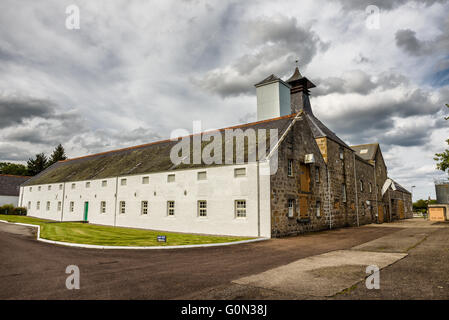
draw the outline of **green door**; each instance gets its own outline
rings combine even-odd
[[[88,221],[88,207],[89,203],[87,202],[85,202],[84,205],[84,221]]]

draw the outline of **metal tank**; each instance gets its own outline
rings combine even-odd
[[[449,179],[445,179],[441,180],[436,180],[435,182],[436,196],[436,200],[438,204],[449,204]]]

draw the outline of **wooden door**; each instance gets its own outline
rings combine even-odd
[[[405,219],[404,209],[404,205],[403,200],[398,200],[397,202],[399,217],[399,219]]]
[[[379,223],[383,223],[384,221],[384,217],[383,206],[378,206],[378,221]]]

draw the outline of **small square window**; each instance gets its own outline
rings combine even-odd
[[[148,201],[142,201],[141,204],[141,214],[143,215],[147,215],[148,213]]]
[[[174,216],[175,214],[175,201],[167,201],[167,215],[170,216]]]
[[[235,200],[235,217],[238,218],[245,218],[246,216],[246,200]]]
[[[90,188],[90,182],[86,182],[85,185],[86,188]]]
[[[40,210],[40,201],[37,201],[36,205],[36,209],[39,210]]]
[[[175,174],[169,174],[167,177],[167,181],[168,183],[175,182]]]
[[[142,184],[149,184],[149,177],[142,177]]]
[[[295,200],[293,199],[289,199],[288,202],[288,217],[291,218],[294,216],[294,212]]]
[[[39,186],[38,189],[38,191],[41,191],[41,186]]]
[[[61,211],[62,209],[62,203],[63,202],[59,201],[58,200],[57,211]]]
[[[207,217],[207,201],[205,200],[199,200],[198,203],[198,216],[201,217]]]
[[[126,202],[124,201],[120,201],[120,214],[125,214],[126,212]]]
[[[293,160],[291,159],[289,159],[288,162],[287,175],[290,177],[294,176],[293,175]]]
[[[202,172],[198,172],[197,175],[197,180],[207,180],[207,172],[205,171],[200,171]]]
[[[63,185],[61,183],[59,186],[59,190],[62,190],[63,189]]]
[[[72,183],[71,188],[71,189],[75,189],[76,188],[76,184],[74,183]]]
[[[100,206],[100,213],[102,213],[102,214],[106,213],[106,201],[101,201]]]
[[[242,177],[246,176],[246,168],[237,168],[235,169],[234,170],[234,176],[237,177]]]
[[[107,180],[103,180],[102,183],[102,187],[106,187],[107,185]]]
[[[29,187],[29,192],[32,192],[32,187]]]
[[[51,188],[51,185],[48,185],[48,189],[50,192]]]
[[[123,178],[122,180],[121,178],[121,186],[126,186],[127,184],[127,179]]]

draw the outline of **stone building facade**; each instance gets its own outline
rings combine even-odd
[[[222,154],[218,162],[192,161],[192,154],[188,155],[189,162],[172,163],[172,150],[177,147],[178,140],[167,140],[58,162],[21,185],[19,205],[28,207],[29,215],[44,218],[63,221],[83,220],[99,224],[181,232],[263,237],[280,237],[327,229],[358,226],[371,223],[380,223],[411,217],[411,193],[388,177],[387,168],[378,143],[350,147],[315,116],[309,98],[309,91],[316,86],[296,69],[291,78],[284,81],[273,75],[256,84],[258,121],[251,123],[188,136],[190,151],[198,138],[201,153]],[[255,139],[260,142],[259,130],[276,131],[279,139],[274,148],[276,159],[271,151],[267,158],[259,157],[259,148],[243,139],[245,162],[237,162],[236,148],[232,150],[233,163],[225,163],[226,145],[236,137],[227,137],[226,132],[232,129],[246,133],[252,130],[257,133]],[[274,163],[276,169],[267,175],[261,173]],[[268,147],[271,135],[265,137]]]

